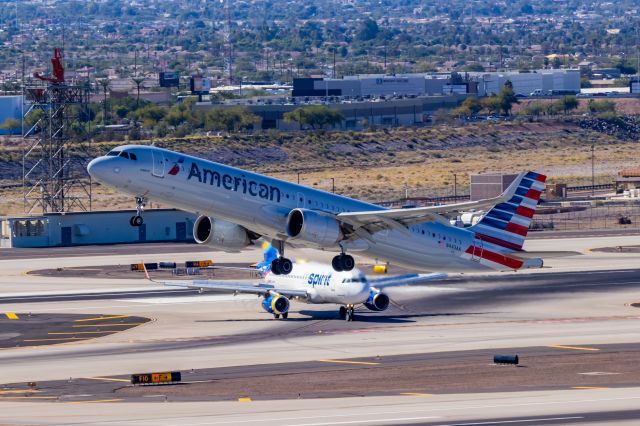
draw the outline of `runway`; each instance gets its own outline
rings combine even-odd
[[[135,276],[45,276],[26,274],[29,270],[119,265],[150,260],[208,258],[203,252],[106,254],[97,252],[86,256],[0,260],[0,313],[97,317],[107,314],[150,318],[146,323],[93,339],[32,347],[0,349],[0,408],[2,424],[282,424],[286,425],[421,424],[522,424],[635,423],[640,389],[637,370],[639,309],[631,305],[640,300],[639,253],[598,253],[591,248],[637,244],[637,237],[608,237],[531,241],[531,251],[564,250],[583,253],[550,260],[542,271],[454,276],[429,288],[412,287],[389,290],[395,304],[387,312],[375,313],[359,309],[353,324],[337,320],[337,306],[304,305],[293,301],[289,320],[276,320],[262,311],[256,296],[234,296],[160,288]],[[127,386],[130,374],[155,371],[182,371],[186,385],[137,388]],[[241,254],[212,253],[217,263],[252,262],[259,254],[259,249]],[[498,353],[518,353],[522,367],[492,365],[492,356]],[[37,392],[29,393],[26,382],[37,382]],[[321,260],[332,254],[317,253]]]

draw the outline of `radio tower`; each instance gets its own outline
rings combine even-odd
[[[83,150],[83,146],[72,138],[70,133],[73,123],[81,121],[81,113],[86,113],[90,91],[88,84],[74,84],[65,79],[62,52],[56,48],[51,62],[52,72],[48,77],[35,72],[33,80],[23,81],[25,100],[28,106],[23,115],[23,198],[25,212],[31,213],[40,207],[44,214],[80,210],[85,211],[91,207],[91,193],[82,159],[79,153]]]
[[[228,85],[233,85],[233,46],[231,36],[231,20],[229,8],[229,0],[220,0],[223,4],[224,16],[223,35],[224,45],[223,43],[224,70],[227,75]]]

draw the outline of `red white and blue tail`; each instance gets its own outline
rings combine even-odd
[[[516,256],[507,256],[506,254],[521,251],[538,202],[545,185],[546,176],[533,172],[520,173],[516,180],[512,183],[504,194],[506,200],[496,205],[475,225],[469,229],[475,233],[475,239],[480,242],[473,245],[466,251],[473,257],[480,258],[481,263],[495,263],[494,267],[500,268],[519,269],[528,265]]]

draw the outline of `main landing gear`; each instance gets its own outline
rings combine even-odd
[[[291,260],[287,258],[283,257],[284,253],[284,242],[280,240],[273,240],[272,244],[278,252],[280,256],[272,261],[271,266],[271,271],[276,275],[287,275],[292,272],[293,265]]]
[[[355,262],[353,257],[344,253],[340,253],[342,254],[335,256],[332,260],[332,266],[334,270],[339,272],[344,271],[349,271],[353,270],[355,266]]]
[[[144,222],[142,214],[146,205],[146,199],[142,197],[136,197],[136,215],[131,217],[129,221],[130,225],[134,227],[140,227]]]
[[[340,319],[347,320],[345,321],[350,322],[354,320],[354,306],[352,305],[347,305],[345,306],[341,306],[339,309],[339,315]]]
[[[288,312],[285,313],[279,314],[274,314],[274,318],[277,319],[279,319],[281,316],[283,320],[288,318]]]

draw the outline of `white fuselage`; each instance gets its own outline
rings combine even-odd
[[[116,148],[113,152],[125,151],[135,154],[136,160],[110,155],[94,159],[88,166],[89,173],[100,182],[116,188],[133,196],[142,196],[168,204],[184,210],[225,220],[242,226],[269,239],[287,240],[285,227],[288,214],[292,209],[301,208],[335,214],[343,212],[385,210],[379,206],[202,159],[150,146],[129,145]],[[435,222],[427,222],[407,227],[404,231],[388,229],[373,233],[368,239],[354,239],[344,242],[345,250],[352,252],[359,252],[369,257],[425,271],[453,271],[487,269],[479,260],[464,255],[466,250],[474,243],[474,234],[467,230]],[[295,241],[308,247],[338,251],[340,247],[318,247],[308,243]]]
[[[327,303],[334,303],[343,305],[364,303],[369,297],[371,290],[370,286],[364,274],[357,269],[347,272],[337,272],[329,265],[314,263],[294,263],[292,271],[289,275],[276,275],[269,272],[265,277],[265,283],[271,285],[280,290],[299,290],[306,291],[308,295],[307,302],[316,304]]]

